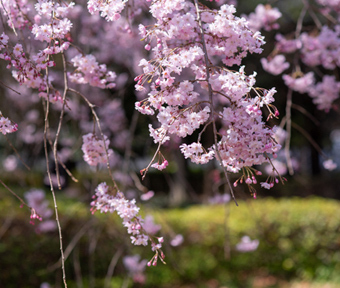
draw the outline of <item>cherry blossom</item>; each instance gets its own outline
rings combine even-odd
[[[113,71],[108,71],[106,65],[104,64],[99,65],[94,56],[90,54],[85,56],[78,54],[70,60],[76,68],[75,72],[67,74],[71,81],[80,84],[84,84],[89,83],[90,86],[102,88],[102,89],[107,88],[114,88],[116,85],[112,82],[116,80],[116,75]]]
[[[170,245],[174,247],[176,247],[182,244],[184,240],[184,239],[183,235],[179,234],[178,234],[170,241]]]
[[[296,77],[288,75],[283,75],[283,77],[282,77],[286,85],[293,90],[298,92],[302,94],[307,92],[309,91],[309,87],[313,85],[315,82],[314,73],[312,72],[310,72],[306,74],[301,76],[302,77]]]
[[[325,75],[322,80],[322,82],[320,82],[310,87],[308,92],[312,99],[313,99],[313,103],[316,105],[319,110],[324,110],[327,112],[332,108],[333,102],[339,98],[340,92],[340,82],[336,81],[336,80],[335,76]]]
[[[335,163],[334,162],[332,159],[329,159],[323,162],[324,169],[325,168],[327,170],[331,171],[336,169],[337,168],[337,164]]]
[[[274,75],[278,75],[290,67],[290,65],[286,60],[285,56],[280,54],[281,55],[277,55],[270,60],[262,57],[261,62],[264,70]]]
[[[211,10],[197,11],[196,7],[188,3],[188,8],[184,9],[184,1],[169,2],[165,1],[156,1],[151,4],[150,10],[157,22],[153,27],[138,26],[143,40],[149,39],[148,46],[155,58],[149,61],[143,58],[140,62],[144,73],[136,77],[136,90],[145,92],[145,82],[151,83],[147,98],[135,104],[135,108],[140,112],[147,115],[156,115],[160,127],[156,128],[149,126],[150,134],[155,143],[164,144],[173,135],[185,138],[211,121],[219,118],[223,124],[217,144],[205,149],[200,141],[189,144],[180,144],[180,149],[184,156],[197,164],[204,164],[216,158],[216,148],[219,152],[221,164],[232,172],[237,172],[244,167],[261,164],[268,161],[268,155],[276,153],[281,147],[273,140],[273,131],[265,126],[262,116],[261,108],[272,106],[274,89],[257,96],[253,99],[248,97],[254,88],[256,72],[249,76],[244,73],[244,66],[240,67],[238,72],[231,71],[224,67],[212,65],[208,81],[206,79],[206,72],[205,67],[199,64],[206,58],[219,57],[225,66],[240,65],[242,59],[249,53],[262,53],[263,38],[258,32],[252,33],[248,28],[246,19],[234,16],[235,8],[231,5],[222,5],[219,10]],[[220,112],[212,114],[212,108],[218,103],[222,103],[230,108],[223,108]],[[200,28],[196,22],[197,13],[201,14],[204,25]],[[192,76],[185,79],[179,77],[183,73],[184,69],[188,69]],[[156,163],[150,166],[163,170],[165,165]],[[205,42],[198,42],[202,35],[197,31],[203,31]],[[166,20],[168,14],[172,13],[171,20]],[[212,93],[212,99],[208,100],[208,93]],[[275,107],[271,113],[277,117]],[[146,173],[147,168],[141,171]]]
[[[37,225],[36,232],[39,233],[44,233],[56,230],[57,226],[56,221],[48,219],[52,216],[53,212],[51,208],[49,208],[49,201],[45,197],[45,192],[41,190],[37,189],[32,189],[23,195],[26,199],[27,203],[31,208],[32,210],[31,219],[31,223],[34,224],[33,220],[36,219],[43,221]]]
[[[279,29],[279,24],[275,22],[282,16],[281,12],[276,8],[272,8],[270,5],[264,5],[260,4],[255,8],[255,12],[250,14],[247,18],[249,27],[253,32],[259,31],[263,28],[264,30],[269,31],[273,29]]]
[[[131,244],[147,246],[150,240],[152,249],[156,253],[149,262],[156,266],[158,257],[163,262],[165,257],[161,249],[163,240],[157,237],[157,244],[151,235],[157,232],[158,226],[152,225],[150,217],[146,226],[150,233],[150,235],[144,227],[145,221],[142,217],[138,215],[140,209],[136,204],[135,199],[127,200],[121,191],[116,191],[115,188],[109,186],[104,182],[98,185],[95,191],[95,194],[91,203],[92,209],[91,207],[92,213],[99,211],[102,213],[112,213],[116,212],[123,222],[123,226],[126,227],[128,233],[130,234]]]
[[[12,133],[17,131],[18,129],[18,125],[7,118],[5,118],[0,112],[0,132],[4,135],[6,135],[8,133]]]
[[[259,240],[251,240],[249,236],[244,236],[240,239],[242,240],[236,245],[236,250],[240,252],[249,252],[253,251],[257,249],[259,244]]]
[[[144,272],[147,262],[147,260],[142,260],[140,259],[140,255],[134,255],[130,256],[125,256],[123,259],[123,263],[125,267],[128,271],[132,278],[135,283],[141,283],[141,284],[145,283],[146,279]]]
[[[94,166],[95,166],[101,163],[103,164],[107,163],[109,157],[113,154],[113,150],[112,149],[108,149],[110,142],[105,135],[105,141],[104,141],[96,136],[92,133],[90,133],[83,136],[83,141],[82,150],[84,154],[84,161],[86,161],[89,165]],[[107,155],[106,153],[107,150]]]

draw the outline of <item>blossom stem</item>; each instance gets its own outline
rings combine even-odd
[[[61,262],[63,278],[64,287],[67,288],[66,276],[65,265],[65,260],[63,248],[62,236],[62,232],[59,217],[57,203],[52,180],[50,171],[49,166],[49,158],[47,144],[49,121],[48,122],[49,110],[49,85],[47,85],[47,99],[45,108],[44,131],[44,146],[46,165],[47,172],[51,191],[53,199],[56,221],[58,229],[59,239],[59,243],[61,255]],[[47,84],[48,82],[48,68],[46,68],[46,72]]]

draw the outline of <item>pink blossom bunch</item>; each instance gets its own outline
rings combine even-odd
[[[335,11],[340,14],[340,0],[316,0],[319,4],[327,8],[328,9],[323,12],[325,13],[330,13],[331,11]]]
[[[21,44],[16,44],[12,49],[8,43],[9,38],[4,32],[0,36],[0,59],[3,59],[8,62],[7,67],[9,69],[12,67],[16,68],[16,71],[13,71],[13,75],[16,80],[22,84],[25,83],[28,87],[44,89],[45,87],[44,81],[40,74],[41,67],[37,66],[28,58],[24,52]],[[45,67],[54,65],[53,62],[46,62]],[[5,50],[4,52],[1,50]]]
[[[155,235],[161,229],[161,225],[157,224],[155,224],[154,219],[152,215],[146,215],[144,221],[143,227],[146,233],[150,235]]]
[[[293,90],[298,92],[302,94],[308,92],[310,87],[310,86],[314,85],[315,80],[313,72],[308,72],[307,74],[301,75],[295,75],[291,76],[289,75],[283,75],[283,79],[286,85]]]
[[[26,199],[27,203],[31,208],[31,224],[34,224],[34,219],[38,219],[42,222],[37,226],[37,233],[44,232],[54,231],[57,227],[56,222],[47,218],[50,218],[54,212],[48,207],[50,202],[46,200],[44,191],[37,189],[32,189],[24,194]],[[43,219],[47,219],[47,220],[42,221]]]
[[[329,26],[319,24],[319,31],[308,32],[303,32],[296,35],[295,39],[291,39],[280,34],[275,35],[277,42],[273,53],[283,53],[275,56],[272,60],[268,59],[261,59],[263,67],[266,71],[274,75],[280,74],[285,70],[289,68],[289,64],[287,63],[283,54],[296,53],[304,64],[315,70],[314,67],[321,66],[325,69],[329,70],[333,70],[340,66],[340,25],[336,24]],[[333,107],[333,103],[339,98],[339,83],[334,76],[326,75],[321,75],[322,81],[317,83],[313,71],[302,72],[299,63],[294,63],[296,72],[293,72],[289,75],[282,75],[285,84],[291,89],[302,94],[307,92],[318,109],[328,112]],[[319,0],[318,3],[323,6],[333,9],[337,12],[336,7],[340,4],[338,0],[333,1]],[[327,16],[330,10],[326,11],[321,9],[319,12]]]
[[[277,42],[275,48],[278,52],[279,53],[292,53],[296,51],[301,48],[302,44],[300,39],[288,39],[284,36],[281,34],[279,33],[275,35],[275,38]]]
[[[338,99],[340,95],[340,82],[336,80],[335,76],[326,75],[322,78],[322,82],[320,82],[310,87],[309,92],[309,94],[313,100],[313,102],[317,107],[320,110],[325,110],[327,113],[331,108],[332,106],[334,101]]]
[[[9,0],[2,0],[1,2],[0,9],[1,12],[1,9],[5,16],[7,16],[7,20],[8,26],[12,28],[12,29],[21,28],[25,26],[28,22],[27,17],[28,12],[30,11],[30,7],[27,2],[27,0],[15,0],[17,1]]]
[[[286,60],[285,56],[281,54],[275,56],[271,59],[262,58],[261,61],[261,63],[263,67],[263,69],[273,75],[278,75],[290,67],[290,65]]]
[[[214,196],[210,198],[209,199],[209,204],[215,205],[218,204],[224,204],[230,202],[231,198],[230,194],[223,193],[225,194],[217,194]]]
[[[165,169],[168,165],[168,162],[165,158],[164,160],[161,164],[157,163],[152,164],[151,167],[156,168],[156,169],[161,171]]]
[[[12,133],[17,131],[18,129],[18,125],[7,118],[5,118],[0,112],[0,132],[4,135],[6,135],[8,133]]]
[[[92,213],[99,211],[102,213],[112,213],[116,212],[123,220],[123,225],[127,228],[127,232],[133,236],[130,236],[132,244],[147,246],[150,239],[153,252],[154,250],[155,255],[149,262],[156,266],[158,257],[163,261],[164,255],[161,249],[163,240],[162,236],[157,238],[157,244],[144,228],[144,220],[138,215],[140,208],[137,207],[135,199],[127,200],[122,192],[116,191],[104,182],[99,184],[95,191],[96,192],[91,203],[92,209],[91,207]],[[156,232],[155,225],[151,230],[150,223],[146,225],[152,232]]]
[[[223,165],[231,172],[237,172],[244,167],[256,165],[260,165],[263,163],[268,162],[268,155],[272,153],[274,157],[281,147],[274,139],[274,133],[273,129],[266,127],[262,119],[262,113],[260,109],[261,106],[270,104],[273,100],[272,95],[276,92],[273,88],[267,95],[263,97],[249,98],[239,102],[235,108],[229,107],[224,109],[221,117],[226,127],[222,133],[222,138],[218,145],[218,149],[222,159]]]
[[[107,163],[109,157],[113,154],[113,150],[108,148],[109,144],[110,144],[110,140],[105,136],[105,141],[102,140],[92,133],[87,134],[83,136],[83,141],[82,150],[84,154],[83,157],[85,162],[86,162],[91,166],[95,166],[99,164],[103,164]]]
[[[140,259],[140,255],[134,255],[130,256],[125,256],[123,259],[123,263],[125,267],[128,271],[132,278],[135,283],[141,283],[141,284],[145,283],[146,279],[146,277],[144,273],[145,267],[146,269],[147,260],[142,260]]]
[[[313,72],[309,72],[301,76],[301,73],[295,73],[291,76],[292,75],[283,75],[282,77],[286,85],[293,90],[298,92],[302,94],[307,92],[319,110],[323,110],[327,112],[332,108],[334,101],[338,99],[340,94],[340,82],[336,81],[336,76],[324,75],[321,82],[315,83],[315,78]]]
[[[151,190],[141,195],[140,198],[142,201],[147,201],[151,199],[155,194],[154,191]]]
[[[83,84],[87,83],[94,87],[98,87],[103,89],[106,88],[113,88],[116,86],[114,82],[116,78],[116,74],[112,71],[108,71],[106,65],[104,64],[99,65],[94,56],[90,54],[91,55],[82,56],[80,53],[71,59],[74,67],[76,67],[76,71],[68,74],[71,81],[79,84]]]
[[[41,50],[37,54],[31,53],[29,58],[24,51],[22,44],[17,43],[12,50],[7,44],[8,36],[3,33],[0,38],[0,51],[5,48],[5,52],[0,54],[0,58],[9,61],[7,68],[15,67],[15,69],[12,73],[15,79],[22,84],[25,84],[27,87],[39,89],[39,96],[50,100],[54,102],[61,100],[60,93],[56,90],[42,73],[44,69],[55,66],[54,61],[50,59],[50,55],[61,53],[69,48],[70,43],[63,40],[70,31],[72,24],[70,20],[66,17],[70,10],[74,5],[73,1],[67,5],[65,1],[60,4],[54,1],[40,0],[34,7],[37,13],[36,17],[34,18],[35,22],[30,28],[36,40],[48,43],[47,47]],[[44,20],[44,24],[39,24]],[[29,19],[26,15],[23,17]],[[28,7],[26,10],[29,11]]]
[[[329,171],[332,171],[336,169],[337,168],[337,164],[331,159],[329,159],[323,162],[323,164],[324,168]]]
[[[25,193],[25,197],[29,206],[33,207],[36,211],[41,217],[45,217],[47,218],[51,216],[53,212],[50,208],[48,208],[49,203],[48,202],[45,198],[45,192],[41,190],[37,189],[33,189]]]
[[[182,153],[186,159],[190,158],[193,163],[200,164],[205,164],[207,163],[214,158],[215,151],[211,150],[208,152],[205,151],[201,143],[193,143],[189,145],[183,143],[180,147]]]
[[[144,73],[136,78],[136,91],[147,91],[143,84],[151,82],[151,89],[147,98],[136,103],[136,109],[144,114],[151,115],[156,114],[160,127],[155,129],[149,126],[150,134],[154,139],[155,143],[163,144],[173,134],[183,138],[191,134],[204,125],[209,125],[208,121],[217,116],[221,119],[224,126],[221,131],[217,147],[213,146],[205,150],[200,141],[190,144],[183,144],[179,147],[185,158],[190,158],[192,162],[199,164],[205,164],[216,157],[216,148],[222,156],[221,162],[229,171],[238,172],[242,167],[261,164],[268,161],[268,155],[276,152],[281,147],[272,139],[273,133],[262,120],[261,108],[264,106],[268,108],[275,99],[271,96],[276,92],[274,88],[265,96],[258,95],[254,100],[248,96],[253,89],[256,73],[249,76],[245,75],[243,65],[238,72],[231,71],[224,67],[214,65],[215,59],[220,59],[226,66],[239,65],[247,53],[262,53],[261,45],[264,43],[262,35],[249,31],[247,20],[235,16],[235,8],[231,5],[222,5],[219,10],[213,10],[203,9],[197,12],[197,7],[189,3],[184,7],[184,1],[154,1],[150,7],[150,11],[157,21],[155,25],[147,28],[142,25],[139,26],[140,33],[144,40],[148,39],[147,50],[151,50],[154,57],[150,62],[143,58],[140,62]],[[206,79],[206,68],[200,64],[205,61],[205,56],[211,61],[210,78]],[[231,107],[225,108],[220,112],[212,115],[212,109],[219,102]],[[196,21],[199,12],[203,23],[201,28]],[[212,99],[208,100],[207,93],[211,87]],[[201,29],[204,34],[204,44],[202,40]]]
[[[259,240],[251,240],[249,236],[244,236],[240,239],[242,240],[236,245],[236,250],[240,252],[249,252],[253,251],[257,249],[259,244]]]
[[[67,33],[69,33],[72,26],[73,25],[70,20],[66,16],[76,3],[72,2],[66,5],[66,2],[60,2],[63,4],[59,4],[58,2],[46,0],[38,0],[38,3],[34,5],[38,15],[35,19],[35,23],[32,27],[32,32],[35,36],[35,39],[49,43],[58,39],[64,39]],[[45,24],[39,25],[43,18],[46,22]]]
[[[254,32],[259,31],[262,29],[269,31],[275,29],[279,29],[279,24],[275,22],[282,16],[281,12],[276,8],[273,8],[269,5],[265,5],[259,4],[255,9],[255,13],[250,13],[248,17],[247,16],[248,24],[249,28]]]
[[[323,26],[320,32],[316,37],[305,33],[301,34],[300,39],[301,39],[302,47],[301,49],[302,59],[307,65],[312,66],[316,66],[321,65],[325,68],[330,70],[340,66],[340,25],[335,25],[333,29],[326,26]]]
[[[108,21],[115,21],[119,19],[121,11],[123,10],[128,0],[111,0],[107,1],[97,0],[88,0],[87,3],[88,10],[92,15],[96,12],[100,12],[100,16],[105,18]]]
[[[171,246],[175,247],[179,246],[184,242],[184,238],[182,234],[177,234],[176,236],[171,239],[170,244]]]

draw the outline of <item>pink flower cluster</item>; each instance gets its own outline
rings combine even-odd
[[[244,236],[240,239],[242,240],[236,245],[236,250],[240,252],[249,252],[253,251],[257,249],[259,244],[259,240],[251,240],[249,236]]]
[[[12,29],[21,28],[25,26],[28,22],[27,17],[27,13],[28,13],[30,9],[27,5],[27,0],[15,0],[17,1],[9,0],[1,0],[0,10],[3,10],[4,15],[7,16],[7,20],[8,26],[12,28]]]
[[[321,65],[325,68],[330,70],[340,66],[340,25],[335,25],[333,29],[327,26],[323,26],[320,32],[317,36],[310,35],[306,33],[302,33],[300,37],[302,46],[301,50],[302,58],[303,62],[310,66],[316,66]]]
[[[12,133],[17,131],[18,129],[18,125],[7,118],[6,118],[0,114],[0,132],[4,135],[6,135],[8,133]]]
[[[340,14],[340,0],[316,0],[319,4],[325,7],[322,12],[326,14],[328,14],[332,12],[333,11],[338,12],[336,13]]]
[[[315,84],[314,72],[310,72],[302,76],[295,78],[289,75],[283,75],[284,82],[291,89],[300,93],[308,93],[312,100],[319,110],[323,110],[327,112],[332,108],[334,101],[338,99],[340,94],[340,82],[336,81],[335,76],[325,75],[323,76],[322,81]]]
[[[121,11],[123,10],[128,0],[112,0],[108,1],[96,0],[88,0],[87,5],[88,9],[91,14],[93,14],[98,11],[99,13],[100,11],[100,16],[105,18],[108,21],[115,21],[119,19]]]
[[[337,168],[337,164],[335,163],[334,162],[332,159],[329,159],[323,162],[323,164],[324,168],[329,171],[335,170]]]
[[[76,71],[72,73],[68,73],[70,80],[79,84],[89,83],[90,86],[102,88],[102,89],[107,88],[113,88],[117,85],[114,82],[116,78],[116,74],[112,71],[108,71],[106,65],[104,64],[99,65],[96,59],[93,55],[89,55],[83,56],[79,54],[70,60],[75,68],[76,66]]]
[[[254,32],[259,31],[262,29],[269,31],[275,29],[279,29],[279,24],[275,22],[282,16],[281,12],[276,8],[273,8],[269,5],[265,5],[259,4],[256,8],[254,13],[250,13],[248,17],[247,16],[248,24],[249,28]]]
[[[268,155],[273,154],[274,158],[281,146],[274,140],[274,133],[273,129],[266,127],[262,119],[262,114],[261,107],[270,104],[273,100],[273,95],[276,91],[272,89],[263,97],[250,98],[239,101],[237,107],[233,108],[229,107],[224,109],[221,117],[227,129],[220,134],[222,134],[222,138],[218,145],[218,149],[222,158],[223,163],[230,172],[237,172],[244,167],[256,165],[260,165],[265,162],[268,162]]]
[[[66,17],[70,10],[74,5],[73,1],[67,5],[65,1],[60,4],[53,1],[39,0],[35,7],[37,14],[34,19],[35,23],[30,27],[31,31],[34,35],[36,40],[49,43],[47,47],[41,50],[37,54],[31,53],[29,58],[24,51],[22,44],[16,44],[12,49],[8,44],[8,36],[3,33],[0,37],[0,52],[3,48],[5,53],[0,53],[0,58],[8,61],[7,69],[13,67],[16,69],[12,73],[14,77],[19,83],[24,84],[28,87],[33,88],[38,88],[40,92],[39,96],[50,100],[54,102],[62,100],[60,93],[56,90],[42,73],[45,68],[55,66],[54,61],[50,59],[50,55],[61,53],[69,48],[70,43],[64,40],[69,33],[72,26],[71,21]],[[27,18],[23,11],[30,11],[29,6],[21,11],[19,5],[9,6],[7,11],[12,11],[11,8],[15,6],[19,9],[22,17]],[[13,27],[17,26],[20,27],[24,24],[16,23]],[[13,8],[14,13],[10,13],[11,17],[15,14],[16,8]],[[25,2],[18,1],[22,4]],[[48,89],[49,95],[46,94]]]
[[[135,255],[131,256],[125,256],[123,259],[123,263],[125,267],[128,271],[132,278],[135,283],[139,283],[144,284],[146,280],[146,276],[144,273],[145,267],[146,269],[147,260],[140,260],[140,255]]]
[[[295,75],[291,76],[286,74],[282,76],[286,86],[290,87],[289,88],[302,94],[307,93],[312,85],[314,85],[315,80],[313,71],[303,75]]]
[[[229,194],[223,193],[225,194],[217,194],[214,196],[208,199],[209,203],[210,204],[214,205],[219,204],[225,204],[229,202],[230,202],[231,198],[230,194]]]
[[[271,59],[262,58],[261,61],[261,63],[263,67],[263,69],[271,74],[275,75],[279,75],[280,74],[284,71],[290,67],[290,65],[286,60],[285,56],[281,54],[275,56]]]
[[[164,160],[161,164],[157,163],[152,164],[151,167],[155,168],[161,171],[165,169],[168,165],[168,161],[164,159]]]
[[[214,158],[215,153],[212,149],[208,152],[204,149],[201,143],[193,143],[189,145],[183,143],[180,147],[182,153],[186,159],[190,158],[193,163],[200,164],[205,164],[207,163]]]
[[[84,158],[85,163],[86,162],[91,166],[95,166],[99,164],[103,164],[107,163],[109,157],[113,154],[113,150],[108,148],[110,143],[110,139],[109,141],[105,135],[105,141],[102,140],[92,133],[87,134],[83,136],[83,141],[82,150],[84,154],[83,158]],[[107,155],[106,153],[107,150]]]
[[[325,75],[322,79],[322,81],[310,87],[309,91],[308,92],[310,96],[313,100],[313,102],[317,107],[320,110],[324,110],[327,112],[332,108],[333,102],[339,98],[340,92],[340,82],[336,81],[336,80],[335,76]]]
[[[179,147],[185,158],[190,158],[193,163],[204,164],[216,157],[216,148],[220,151],[223,165],[230,171],[237,172],[244,166],[261,164],[268,161],[268,155],[276,152],[280,147],[273,139],[273,133],[262,120],[261,108],[272,106],[274,89],[267,91],[253,99],[248,96],[250,92],[254,90],[255,78],[256,73],[247,77],[242,66],[238,72],[231,71],[223,67],[215,66],[216,59],[220,59],[226,66],[240,65],[242,59],[249,53],[262,53],[261,46],[264,42],[262,37],[258,32],[254,33],[249,30],[247,21],[234,15],[236,9],[231,5],[222,5],[219,10],[207,10],[197,11],[196,7],[185,1],[156,1],[151,4],[150,10],[158,23],[148,28],[139,25],[140,35],[148,42],[145,48],[152,51],[154,58],[150,61],[143,59],[139,62],[143,69],[144,73],[136,78],[136,90],[146,92],[145,83],[151,83],[151,90],[145,99],[136,103],[136,109],[144,114],[151,115],[156,114],[160,128],[149,127],[150,135],[154,138],[154,142],[162,144],[169,140],[172,134],[183,138],[191,134],[203,125],[208,126],[211,120],[216,117],[222,121],[223,127],[219,133],[220,137],[217,147],[213,146],[207,149],[198,141],[191,144],[183,144]],[[212,107],[219,107],[220,103],[229,106],[212,115]],[[206,78],[205,56],[209,59],[209,79]],[[200,27],[196,17],[199,12],[203,23]],[[213,99],[208,98],[209,86]],[[202,38],[201,29],[204,34],[204,44]]]
[[[4,32],[0,36],[0,59],[3,59],[8,62],[7,67],[9,69],[12,67],[16,68],[16,71],[13,71],[13,75],[16,80],[22,84],[25,84],[29,87],[34,88],[44,89],[44,81],[40,74],[41,67],[37,66],[28,59],[23,51],[23,48],[21,44],[16,44],[12,49],[8,43],[9,38]],[[45,62],[45,67],[54,65],[54,62]],[[1,50],[5,50],[3,54]]]
[[[72,25],[71,21],[67,18],[65,18],[69,12],[75,4],[74,2],[67,4],[63,1],[61,5],[58,2],[45,0],[38,0],[38,4],[35,4],[35,8],[37,12],[37,16],[35,18],[35,23],[32,28],[32,32],[35,36],[35,40],[45,41],[49,43],[58,39],[64,39],[66,35],[70,32]],[[43,17],[47,23],[39,25]]]
[[[25,193],[25,197],[27,201],[27,203],[31,208],[31,224],[34,224],[34,219],[38,219],[38,220],[42,221],[43,218],[47,219],[51,217],[53,213],[52,209],[49,208],[49,202],[46,200],[44,191],[37,189],[33,189]],[[36,231],[39,233],[42,232],[47,232],[55,230],[57,227],[56,221],[52,220],[45,220],[39,224]]]
[[[277,33],[276,38],[277,42],[274,51],[276,55],[273,59],[261,59],[263,67],[266,71],[274,75],[280,74],[284,71],[289,68],[289,64],[283,54],[296,53],[304,64],[312,68],[320,65],[324,69],[333,70],[340,66],[340,25],[336,24],[332,26],[323,25],[319,31],[313,31],[313,33],[302,32],[301,34],[296,34],[295,40]],[[340,82],[337,82],[335,77],[327,74],[321,76],[322,78],[320,82],[315,82],[318,80],[313,71],[309,71],[304,73],[300,71],[299,63],[295,69],[296,72],[292,72],[288,75],[282,76],[285,83],[289,88],[302,94],[305,93],[309,94],[317,108],[327,112],[332,108],[334,101],[338,99],[340,93],[339,86]],[[339,0],[332,1],[318,0],[319,4],[326,7],[325,9],[320,9],[320,13],[325,15],[333,9],[336,13],[340,13]]]
[[[127,200],[122,192],[116,191],[104,182],[99,184],[95,191],[96,192],[91,203],[92,209],[91,207],[92,213],[99,211],[103,213],[112,213],[116,212],[122,218],[124,227],[126,227],[128,233],[133,236],[130,236],[132,244],[147,246],[150,239],[151,243],[152,249],[156,254],[149,263],[155,265],[159,256],[163,262],[164,255],[161,249],[163,240],[162,236],[157,238],[158,243],[148,236],[147,232],[144,228],[144,220],[138,215],[140,208],[137,207],[135,199]],[[146,224],[148,229],[152,230],[151,232],[155,232],[155,226],[151,229],[150,224]]]

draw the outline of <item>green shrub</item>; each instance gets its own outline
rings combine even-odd
[[[209,282],[230,287],[251,287],[252,278],[260,276],[271,276],[280,281],[289,281],[296,279],[311,281],[329,281],[340,283],[340,220],[339,216],[340,208],[338,201],[316,198],[308,199],[270,199],[241,202],[238,208],[232,202],[226,206],[194,206],[183,209],[160,210],[153,213],[156,221],[162,225],[162,232],[165,237],[164,249],[167,265],[159,263],[157,267],[146,267],[147,282],[143,287],[181,287],[192,284],[196,287],[207,287]],[[75,267],[79,264],[84,287],[88,287],[86,283],[95,282],[97,287],[103,287],[103,282],[110,262],[116,253],[123,255],[138,253],[148,260],[153,256],[149,248],[132,246],[124,229],[115,215],[91,215],[87,205],[76,202],[60,199],[59,206],[63,235],[64,249],[71,251],[66,262],[67,275],[70,283],[76,283]],[[13,201],[3,200],[0,203],[0,217],[3,229],[7,224],[8,229],[3,232],[0,244],[1,273],[0,282],[5,287],[38,287],[44,281],[51,283],[62,282],[60,269],[49,269],[60,259],[58,232],[37,235],[34,231],[34,226],[29,224],[29,210],[17,208]],[[256,251],[241,253],[234,248],[244,234],[253,239],[259,239],[260,243]],[[126,280],[127,274],[120,258],[115,268],[112,283],[122,283]],[[169,239],[180,232],[184,237],[184,243],[176,248],[168,244]],[[74,244],[75,249],[69,249]]]

